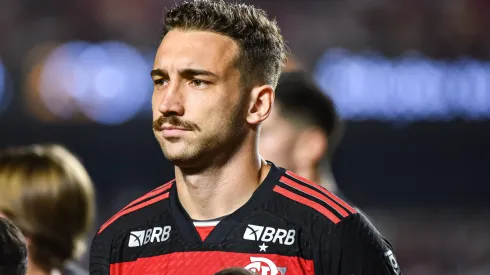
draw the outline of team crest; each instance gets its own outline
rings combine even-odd
[[[246,266],[245,269],[249,270],[256,273],[260,275],[285,275],[288,268],[284,267],[277,267],[275,263],[268,259],[264,257],[250,257],[251,263]]]

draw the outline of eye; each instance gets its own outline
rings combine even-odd
[[[203,88],[207,87],[208,84],[209,86],[209,83],[210,82],[199,79],[194,79],[190,81],[190,85],[198,88]]]
[[[158,79],[154,79],[153,81],[155,86],[159,87],[163,86],[168,82],[164,79],[162,78]]]

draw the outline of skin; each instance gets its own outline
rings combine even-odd
[[[249,83],[248,88],[243,88],[240,81],[242,73],[236,65],[239,52],[239,45],[227,36],[207,31],[183,30],[176,29],[169,32],[161,42],[156,55],[152,72],[154,87],[152,101],[154,134],[166,157],[174,164],[178,196],[182,205],[192,219],[207,220],[230,214],[247,202],[267,174],[270,168],[258,153],[258,135],[260,124],[269,116],[274,98],[274,92],[272,86],[259,83]]]

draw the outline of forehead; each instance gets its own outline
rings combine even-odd
[[[154,67],[169,70],[176,70],[187,67],[196,67],[196,68],[213,70],[219,73],[233,65],[238,52],[238,45],[230,38],[226,36],[208,31],[176,30],[171,30],[163,39],[159,47],[156,55]]]

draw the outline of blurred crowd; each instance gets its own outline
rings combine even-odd
[[[279,22],[292,50],[298,55],[307,68],[311,69],[320,55],[328,48],[341,46],[348,49],[359,50],[366,49],[375,50],[391,56],[395,56],[411,50],[417,50],[427,55],[442,58],[454,58],[460,56],[472,56],[485,59],[490,57],[490,37],[486,28],[490,23],[490,4],[486,0],[415,1],[411,0],[395,1],[378,0],[366,1],[283,1],[279,4],[274,1],[256,0],[253,4],[266,10]],[[0,4],[0,36],[3,40],[0,44],[0,52],[7,63],[17,69],[33,48],[47,42],[74,40],[98,41],[103,40],[121,40],[136,46],[154,48],[157,43],[164,8],[173,5],[175,1],[163,0],[126,0],[122,1],[108,0],[67,1],[51,0],[41,2],[26,0],[21,1],[3,0]]]

